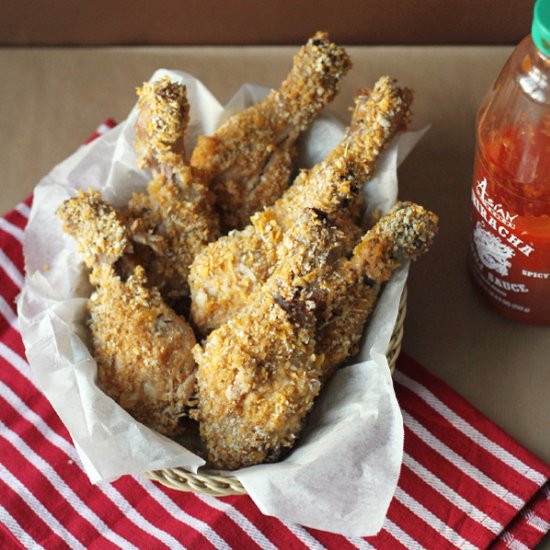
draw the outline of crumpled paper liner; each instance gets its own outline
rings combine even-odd
[[[20,326],[29,362],[41,388],[68,429],[91,482],[111,481],[125,474],[137,475],[165,468],[182,467],[195,472],[205,461],[180,445],[138,423],[96,386],[96,364],[89,350],[89,335],[85,326],[86,302],[91,290],[86,271],[72,239],[64,234],[55,212],[60,203],[81,189],[96,188],[115,206],[125,205],[133,192],[144,190],[150,176],[136,168],[133,128],[137,113],[134,107],[126,121],[60,163],[37,185],[24,243],[26,278],[18,303]],[[347,535],[373,536],[381,527],[397,483],[402,460],[403,424],[385,355],[398,312],[399,299],[409,270],[407,266],[398,271],[386,286],[371,320],[357,363],[337,371],[320,396],[297,447],[286,459],[276,464],[258,465],[233,472],[264,513],[307,526]],[[191,116],[185,147],[191,152],[199,134],[211,134],[223,119],[266,96],[267,88],[245,84],[224,109],[200,81],[185,73],[160,70],[153,75],[152,81],[167,75],[186,84]],[[380,161],[375,178],[364,187],[371,208],[386,210],[397,200],[397,165],[420,139],[422,132],[409,132],[400,136]],[[330,149],[340,141],[344,127],[333,115],[321,115],[301,140],[300,166],[310,166],[322,160]]]

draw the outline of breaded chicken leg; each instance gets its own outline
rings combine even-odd
[[[330,42],[327,33],[318,32],[302,47],[294,58],[293,67],[279,89],[273,91],[262,101],[230,118],[211,136],[201,136],[191,158],[191,165],[202,173],[216,196],[217,205],[220,211],[223,229],[228,230],[246,226],[252,214],[273,203],[288,186],[296,154],[295,143],[300,133],[306,129],[321,109],[333,99],[338,90],[339,82],[351,66],[350,60],[344,49]]]
[[[438,216],[411,202],[402,201],[397,203],[372,229],[368,231],[354,249],[352,257],[333,273],[328,284],[334,290],[318,327],[316,353],[323,357],[322,378],[325,379],[331,375],[335,368],[358,351],[367,321],[376,304],[382,285],[402,263],[404,259],[415,260],[429,249],[438,228]]]
[[[322,361],[315,354],[315,304],[296,298],[300,293],[302,275],[313,272],[340,244],[343,235],[311,211],[296,226],[295,238],[285,238],[285,245],[288,249],[288,264],[279,267],[276,273],[254,296],[253,302],[237,315],[211,333],[203,347],[197,344],[193,350],[197,365],[198,408],[196,417],[199,422],[201,437],[206,445],[209,462],[217,468],[232,469],[278,459],[284,449],[292,446],[301,426],[302,419],[320,390],[318,371]]]
[[[278,248],[285,233],[305,208],[314,208],[324,212],[339,224],[348,237],[350,253],[361,233],[356,224],[359,216],[356,205],[360,187],[373,174],[376,160],[396,132],[404,128],[410,115],[409,108],[412,99],[410,90],[399,88],[390,77],[381,77],[372,90],[359,90],[351,124],[341,143],[329,154],[328,158],[308,171],[303,171],[292,185],[274,205],[251,217],[251,224],[241,231],[232,232],[207,246],[194,260],[189,277],[192,300],[192,319],[203,336],[229,319],[248,303],[250,297],[270,276],[278,262]]]
[[[194,173],[185,160],[184,137],[189,118],[185,86],[164,77],[158,82],[144,84],[139,90],[139,114],[136,126],[136,148],[138,152],[138,164],[143,168],[151,167],[155,178],[147,186],[147,192],[134,194],[125,212],[133,240],[137,242],[138,263],[145,266],[150,285],[158,288],[165,299],[172,303],[189,294],[187,279],[192,259],[205,245],[219,236],[219,220],[214,208],[214,199],[207,187]]]
[[[382,219],[358,244],[351,259],[345,258],[345,236],[321,211],[309,210],[284,237],[283,246],[285,258],[246,308],[210,334],[203,347],[199,344],[192,350],[197,363],[198,409],[196,414],[211,463],[217,468],[232,469],[275,460],[294,445],[322,385],[353,348],[358,331],[362,331],[381,284],[406,258],[414,258],[427,250],[436,231],[437,218],[417,205],[402,204]],[[345,320],[349,310],[359,306],[362,314],[347,325]],[[332,326],[353,331],[350,337],[326,329],[333,320]],[[326,337],[346,339],[344,344],[323,341]],[[358,296],[361,300],[358,306],[350,296]]]
[[[132,246],[130,235],[120,214],[107,204],[97,192],[91,191],[87,194],[82,192],[75,198],[66,201],[58,208],[58,215],[64,223],[64,228],[77,242],[87,266],[91,269],[90,280],[96,288],[88,302],[94,354],[98,367],[98,383],[101,388],[139,421],[164,434],[177,435],[181,429],[178,420],[192,396],[195,385],[195,365],[191,352],[195,342],[194,334],[188,324],[164,303],[157,289],[148,285],[144,269],[140,266],[135,267],[126,281],[117,274],[116,263],[126,254],[131,252]]]

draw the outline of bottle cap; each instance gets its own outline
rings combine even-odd
[[[531,33],[533,41],[539,50],[546,55],[550,55],[550,0],[537,0],[534,9],[534,14]]]

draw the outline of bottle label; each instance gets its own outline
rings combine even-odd
[[[478,170],[471,193],[472,209],[471,267],[477,283],[499,309],[514,313],[519,317],[538,322],[550,322],[550,256],[546,247],[524,231],[521,216],[511,211],[500,201],[493,191],[497,187],[495,181],[488,181],[489,175]]]

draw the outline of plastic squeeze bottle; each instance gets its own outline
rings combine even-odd
[[[532,323],[550,324],[550,0],[538,0],[535,5],[531,35],[527,36],[515,49],[480,106],[477,118],[477,140],[473,182],[471,194],[472,208],[472,220],[469,265],[475,285],[483,296],[501,313],[516,320]]]

